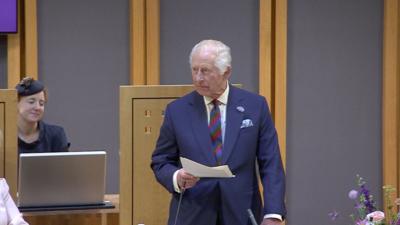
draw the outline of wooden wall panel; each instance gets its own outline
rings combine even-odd
[[[19,14],[18,21],[18,33],[7,35],[7,72],[8,88],[14,88],[17,83],[24,77],[28,75],[38,80],[38,54],[37,50],[38,46],[37,33],[37,4],[36,0],[18,0],[18,10]]]
[[[5,112],[5,104],[4,102],[0,102],[0,162],[5,162],[5,149],[4,142],[5,120],[6,113]],[[4,163],[0,166],[0,177],[4,177],[5,174]]]
[[[275,120],[274,120],[277,131],[278,132],[280,149],[284,166],[286,165],[286,115],[287,79],[287,68],[286,70],[287,62],[287,58],[286,54],[287,50],[287,0],[276,0],[275,7],[275,33],[275,54],[271,60],[275,63],[275,82],[274,87],[270,87],[275,91],[275,101],[273,105],[274,115]]]
[[[120,97],[119,101],[120,109],[119,113],[120,123],[119,129],[120,129],[120,186],[120,225],[125,225],[132,224],[133,218],[132,212],[133,208],[133,164],[133,153],[132,149],[133,143],[133,119],[132,92],[121,86],[120,91]]]
[[[131,71],[131,84],[138,85],[146,84],[146,22],[145,18],[146,12],[146,0],[131,0],[130,13],[131,22],[130,25],[130,30],[131,36],[130,40],[131,46],[130,44],[131,61],[130,65]]]
[[[4,146],[0,154],[2,154],[0,164],[1,170],[0,177],[5,177],[10,187],[10,192],[15,200],[17,189],[17,124],[17,97],[16,90],[0,90],[0,103],[2,111],[0,114],[2,122],[0,122],[0,129],[2,129],[3,136],[4,138],[2,142]]]
[[[14,88],[16,84],[20,81],[21,67],[21,62],[20,43],[21,41],[20,34],[11,34],[7,36],[7,75],[7,87],[10,88]]]
[[[23,28],[21,28],[22,23],[21,22],[21,6],[20,1],[22,0],[18,0],[18,15],[19,13],[18,22],[18,33],[14,34],[8,34],[7,37],[7,87],[10,88],[14,88],[16,84],[20,81],[20,77],[22,64],[21,59],[21,45],[23,41],[22,39],[21,32]]]
[[[170,195],[155,179],[150,167],[150,160],[163,118],[163,111],[167,103],[193,90],[193,87],[189,85],[178,86],[170,85],[144,85],[140,86],[124,86],[120,87],[120,190],[120,225],[145,224],[165,224],[168,215]]]
[[[399,143],[400,134],[400,67],[400,4],[398,0],[384,0],[384,21],[383,66],[383,85],[382,108],[382,135],[383,163],[383,185],[393,185],[397,190],[397,197],[400,193],[400,170],[400,153],[400,141]]]
[[[131,53],[131,85],[155,85],[159,84],[159,79],[160,73],[159,69],[160,65],[160,53],[159,55],[160,47],[160,32],[159,9],[160,5],[159,0],[130,0],[131,6],[130,13],[131,21],[130,25],[131,33],[130,45]]]
[[[146,85],[156,85],[160,83],[160,4],[159,0],[147,0],[146,9],[146,52],[147,52],[146,57]]]
[[[273,42],[274,38],[272,38],[273,31],[273,27],[272,2],[274,0],[260,0],[259,12],[260,16],[259,23],[259,93],[264,96],[271,105],[273,96],[273,91],[272,87],[273,83],[272,79],[273,77],[273,64],[272,60],[273,54]]]
[[[28,75],[36,79],[38,78],[38,55],[37,50],[38,46],[37,33],[37,0],[24,0],[24,9],[25,19],[23,24],[23,28],[25,29],[24,35],[25,49],[24,59],[25,63],[25,71],[23,71],[23,76]]]
[[[167,224],[169,208],[170,193],[167,192],[164,187],[157,182],[153,173],[149,166],[151,162],[151,155],[154,149],[154,142],[155,144],[159,135],[159,130],[163,121],[163,112],[167,104],[175,98],[160,99],[158,98],[149,98],[147,99],[134,99],[133,102],[133,143],[133,211],[134,216],[133,224],[138,224],[142,223],[147,224]],[[155,212],[156,210],[157,216],[148,212]]]
[[[269,104],[271,112],[279,137],[279,143],[283,162],[286,166],[286,97],[287,88],[286,90],[287,77],[286,72],[287,58],[286,54],[287,48],[287,0],[260,0],[259,36],[259,93],[264,96],[265,96]]]

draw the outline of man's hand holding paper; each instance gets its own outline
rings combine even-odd
[[[220,166],[214,167],[209,167],[198,163],[183,157],[180,157],[180,159],[183,169],[188,173],[196,177],[203,178],[229,178],[234,177],[234,176],[227,165]]]
[[[191,174],[187,172],[183,169],[180,169],[177,174],[177,179],[178,185],[180,189],[187,189],[193,187],[199,180],[199,178],[194,176]]]

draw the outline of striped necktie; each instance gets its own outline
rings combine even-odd
[[[212,100],[213,108],[210,112],[210,118],[209,127],[213,153],[215,155],[217,162],[218,165],[221,165],[222,157],[222,146],[223,148],[222,141],[222,137],[221,118],[221,114],[219,108],[219,101],[216,99]]]

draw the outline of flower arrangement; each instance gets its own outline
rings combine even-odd
[[[366,186],[366,182],[364,180],[361,176],[357,175],[357,180],[358,190],[352,190],[348,193],[348,197],[355,202],[354,207],[356,212],[350,215],[354,225],[400,225],[400,213],[394,211],[400,203],[400,199],[396,199],[395,203],[396,205],[393,204],[391,200],[392,194],[396,193],[395,192],[395,188],[388,186],[383,186],[384,194],[384,200],[386,203],[387,210],[387,214],[386,218],[384,212],[377,210],[376,204],[372,196]],[[334,221],[340,216],[338,212],[334,211],[334,212],[329,213],[329,217]]]

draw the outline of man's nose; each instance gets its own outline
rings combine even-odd
[[[201,71],[200,70],[196,72],[195,75],[195,81],[200,81],[204,80],[204,77]]]

